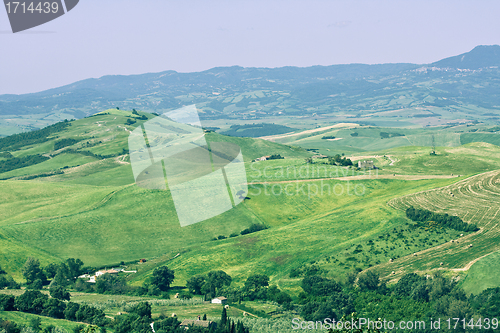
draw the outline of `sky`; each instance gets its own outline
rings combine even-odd
[[[72,83],[79,80],[117,74],[124,75],[173,70],[180,72],[195,72],[221,66],[267,67],[327,65],[355,63],[377,64],[401,62],[423,64],[467,52],[479,45],[500,44],[500,1],[489,0],[256,0],[81,0],[74,9],[53,21],[26,31],[12,34],[6,11],[0,8],[0,94],[19,94],[36,92]]]

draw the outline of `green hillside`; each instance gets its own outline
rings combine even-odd
[[[394,148],[390,145],[372,155],[379,169],[370,175],[358,170],[325,164],[327,159],[313,159],[312,165],[305,162],[313,154],[302,149],[260,139],[229,137],[214,133],[205,134],[208,141],[224,141],[239,144],[245,157],[248,180],[252,183],[246,200],[235,208],[206,221],[182,228],[179,224],[172,199],[169,191],[141,189],[135,185],[126,151],[128,132],[145,120],[126,111],[109,110],[95,116],[70,122],[61,129],[39,137],[33,132],[29,144],[23,145],[11,139],[0,143],[3,158],[14,163],[35,155],[49,158],[39,163],[1,173],[0,189],[4,194],[0,203],[0,266],[21,281],[21,268],[28,255],[40,258],[42,265],[72,257],[83,259],[86,265],[99,267],[116,265],[122,261],[139,271],[128,278],[133,285],[141,285],[157,265],[166,264],[177,272],[174,285],[183,286],[188,277],[216,269],[224,270],[240,285],[250,272],[268,273],[272,282],[295,294],[299,292],[300,277],[290,277],[290,273],[315,263],[327,271],[330,277],[343,277],[352,270],[363,270],[438,245],[449,239],[458,237],[459,232],[451,229],[424,231],[413,228],[402,211],[386,206],[391,199],[440,187],[451,186],[471,175],[498,169],[500,165],[500,148],[491,144],[473,143],[457,147],[437,147],[437,156],[431,156],[429,147],[408,146]],[[374,128],[343,129],[324,131],[318,136],[343,135],[356,130],[359,136],[368,140],[407,140],[406,133]],[[268,229],[242,236],[237,234],[254,223],[266,225]],[[279,153],[284,159],[251,163],[254,158]],[[135,264],[141,257],[149,260],[143,264]],[[462,260],[475,259],[473,253]],[[129,118],[137,123],[126,125]],[[219,235],[227,238],[215,240]]]
[[[500,287],[500,268],[499,264],[500,260],[500,252],[497,251],[490,254],[473,264],[469,270],[465,279],[463,282],[462,287],[465,292],[477,295],[487,288],[493,288]]]
[[[183,250],[188,245],[209,241],[220,234],[238,233],[259,219],[241,205],[210,221],[185,228],[179,226],[174,207],[168,191],[145,190],[135,186],[128,156],[123,154],[127,147],[128,131],[134,128],[125,124],[128,119],[135,118],[129,111],[109,110],[95,116],[71,122],[62,129],[43,137],[31,139],[32,144],[21,146],[6,139],[3,150],[4,154],[10,153],[18,159],[37,155],[50,157],[43,162],[1,173],[0,178],[4,179],[0,184],[4,195],[1,202],[0,220],[3,227],[2,236],[5,249],[9,249],[0,260],[1,265],[19,278],[19,269],[27,256],[31,255],[41,258],[43,263],[69,257],[79,257],[89,265],[102,265],[146,257],[152,257]],[[223,141],[239,144],[247,162],[263,155],[280,154],[288,158],[305,158],[311,154],[303,150],[257,139],[226,137],[213,132],[206,135],[209,142]],[[54,151],[54,145],[64,140],[72,144]],[[30,246],[18,249],[18,241]],[[9,151],[13,145],[17,149]]]

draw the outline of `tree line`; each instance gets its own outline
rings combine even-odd
[[[41,163],[49,159],[49,157],[44,156],[37,154],[33,155],[30,155],[18,158],[16,157],[0,161],[0,173],[6,172],[17,169]]]
[[[85,268],[83,262],[79,259],[70,258],[63,262],[57,263],[51,263],[42,268],[38,259],[29,257],[23,267],[21,272],[26,280],[27,289],[21,296],[4,295],[0,294],[0,311],[18,311],[60,319],[86,323],[98,327],[95,332],[106,332],[106,328],[111,328],[117,333],[136,333],[151,332],[151,306],[146,302],[142,302],[128,309],[128,313],[118,316],[113,320],[108,319],[102,310],[89,305],[76,303],[70,301],[71,296],[66,287],[72,287],[76,290],[115,294],[132,293],[138,295],[160,295],[166,298],[170,298],[168,292],[175,277],[174,271],[165,266],[155,268],[151,277],[140,287],[129,287],[123,278],[112,274],[104,274],[98,277],[96,283],[88,283],[77,277],[89,268]],[[249,333],[242,323],[229,319],[224,309],[219,323],[208,328],[195,326],[190,328],[190,332],[233,333]],[[221,288],[230,286],[232,278],[223,271],[214,271],[208,273],[199,290],[215,296],[221,294]],[[155,331],[159,333],[178,333],[186,331],[176,318],[168,318],[161,316],[154,319]],[[0,281],[16,284],[11,288],[20,288],[18,284],[0,268]],[[8,333],[20,333],[22,326],[12,323],[8,323]],[[44,285],[48,285],[50,297],[40,291]],[[74,332],[81,333],[87,328],[80,325],[75,327]],[[189,290],[185,294],[186,298],[193,297]]]
[[[445,213],[444,214],[436,213],[423,209],[417,209],[411,206],[406,209],[406,215],[408,218],[421,224],[429,224],[430,222],[434,222],[442,226],[459,231],[472,232],[480,230],[475,224],[469,224],[464,222],[460,217],[456,216],[452,216]]]
[[[0,151],[4,151],[9,150],[14,151],[21,147],[34,144],[41,143],[51,140],[53,138],[48,138],[53,134],[59,132],[65,129],[66,127],[71,126],[71,122],[65,120],[64,122],[60,122],[46,127],[42,129],[33,131],[20,133],[11,135],[7,137],[0,138]]]
[[[229,238],[236,237],[239,235],[244,235],[256,232],[267,229],[267,228],[265,225],[257,223],[255,223],[244,229],[239,233],[241,234],[235,233],[230,234]],[[227,237],[223,235],[219,235],[219,236],[212,239],[213,240],[219,240],[226,239]]]
[[[500,288],[488,288],[476,296],[472,295],[467,296],[455,280],[448,278],[437,272],[431,276],[423,276],[413,273],[404,274],[394,285],[389,286],[381,280],[376,272],[370,270],[366,272],[351,272],[345,281],[341,282],[319,275],[310,275],[303,278],[301,285],[303,291],[299,295],[293,306],[306,321],[321,321],[328,317],[337,320],[357,317],[376,319],[381,318],[398,323],[399,320],[423,320],[428,323],[431,319],[463,318],[468,322],[474,317],[476,322],[478,318],[498,318],[500,314]],[[424,332],[434,332],[439,330],[430,330],[428,326],[426,330],[412,330]],[[461,327],[456,327],[458,332],[469,331]],[[493,326],[488,330],[483,327],[484,331],[493,331]]]
[[[54,150],[58,150],[68,146],[70,146],[79,142],[84,139],[82,139],[78,140],[73,138],[64,138],[59,140],[54,143]]]

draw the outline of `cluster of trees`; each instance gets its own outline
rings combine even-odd
[[[0,173],[6,172],[17,169],[37,164],[45,161],[49,159],[49,157],[44,156],[37,154],[33,155],[30,155],[18,158],[16,157],[1,161],[0,162]]]
[[[9,275],[0,267],[0,289],[5,289],[3,288],[12,289],[20,289],[20,285]]]
[[[126,280],[121,276],[113,274],[103,274],[96,279],[96,283],[90,283],[86,282],[81,279],[76,280],[73,286],[75,290],[82,292],[94,292],[102,294],[124,294],[142,296],[142,295],[161,296],[164,298],[169,298],[168,291],[175,277],[173,269],[172,271],[166,266],[157,267],[153,272],[152,277],[141,286],[135,287],[127,285]]]
[[[75,282],[78,276],[82,274],[82,269],[84,264],[80,259],[68,258],[65,262],[57,263],[49,263],[46,267],[42,268],[38,259],[33,257],[29,257],[24,265],[21,272],[26,280],[27,287],[30,289],[41,289],[44,285],[48,284],[48,279],[53,279],[50,283],[50,288],[57,286],[65,287]]]
[[[147,302],[141,302],[131,307],[126,314],[118,316],[112,321],[106,317],[103,311],[94,307],[71,302],[64,302],[54,298],[50,298],[38,291],[30,290],[17,297],[10,295],[0,295],[0,311],[18,311],[73,321],[82,322],[94,325],[86,328],[82,325],[75,326],[74,333],[91,332],[106,332],[106,327],[112,328],[117,333],[138,333],[151,332],[151,324],[153,320],[151,316],[151,305]],[[235,322],[227,317],[226,309],[223,308],[220,321],[208,328],[196,326],[189,327],[189,332],[210,333],[249,333],[248,329],[240,322]],[[178,333],[185,332],[186,328],[181,327],[177,318],[161,316],[154,319],[154,328],[156,333]],[[0,328],[9,333],[21,333],[23,327],[13,322],[0,320]],[[40,319],[32,319],[31,332],[41,332]],[[44,333],[65,332],[62,330],[56,330],[52,325],[45,328]]]
[[[87,116],[88,117],[84,117],[84,119],[90,118],[93,117],[97,117],[107,115],[109,115],[109,112],[105,112],[103,113],[99,113]]]
[[[18,311],[46,316],[58,319],[64,319],[72,321],[84,322],[90,324],[94,324],[100,326],[105,326],[110,324],[110,320],[105,317],[105,312],[92,306],[70,302],[66,302],[42,293],[37,290],[27,290],[22,295],[15,297],[11,295],[0,295],[0,308],[4,311]]]
[[[220,296],[223,289],[223,287],[230,287],[232,280],[231,276],[230,276],[223,271],[218,270],[216,271],[212,271],[205,275],[198,275],[194,276],[187,280],[186,285],[189,291],[197,295],[208,295],[209,297],[213,297]]]
[[[244,235],[256,232],[267,229],[267,227],[266,226],[262,224],[254,223],[247,228],[241,231],[240,234],[236,233],[232,233],[229,237],[235,237],[239,235]],[[218,237],[211,239],[213,240],[217,240],[226,239],[227,237],[223,235],[219,235]]]
[[[104,159],[109,158],[116,157],[120,155],[119,153],[111,154],[106,155],[96,154],[92,152],[87,150],[82,150],[68,149],[64,151],[64,153],[79,154],[81,155],[93,157],[99,159]],[[124,149],[123,152],[125,151]]]
[[[82,292],[106,294],[113,294],[118,295],[131,293],[133,288],[127,286],[126,282],[123,277],[110,274],[103,274],[96,279],[96,283],[89,283],[79,278],[74,284],[73,288],[78,291]]]
[[[399,133],[394,133],[380,132],[380,135],[381,139],[393,137],[404,136],[406,135]]]
[[[62,170],[56,170],[54,171],[47,172],[31,175],[22,177],[21,179],[26,180],[30,180],[38,178],[48,177],[60,174],[64,174],[64,171]],[[66,168],[68,168],[67,166]]]
[[[497,318],[500,314],[500,288],[490,288],[475,296],[467,296],[454,280],[445,277],[438,272],[430,277],[421,276],[414,273],[405,274],[395,285],[389,287],[379,279],[379,275],[372,271],[358,273],[353,271],[343,283],[317,275],[306,276],[302,281],[303,292],[299,295],[297,302],[298,310],[305,319],[313,321],[333,318],[337,320],[355,313],[364,318],[383,318],[397,322],[403,318],[407,320],[424,320],[428,323],[430,319],[465,318],[468,322],[472,317]],[[463,331],[459,327],[456,331]]]
[[[244,326],[241,322],[235,322],[228,317],[225,308],[223,308],[220,321],[207,328],[194,325],[188,328],[180,326],[181,322],[175,317],[166,317],[162,315],[154,319],[154,329],[156,333],[181,333],[187,331],[197,333],[249,333],[249,329]],[[153,321],[151,317],[151,307],[149,303],[145,302],[141,302],[129,310],[129,313],[116,317],[112,327],[116,333],[138,333],[151,332],[151,322]],[[206,315],[203,319],[206,320]]]
[[[233,125],[227,130],[220,134],[238,137],[258,137],[272,135],[287,133],[294,131],[295,129],[282,125],[271,124],[265,123],[260,124],[253,124],[237,125]]]
[[[288,307],[292,301],[292,299],[289,294],[280,290],[276,285],[269,285],[269,277],[263,274],[251,274],[247,279],[241,292],[241,299],[246,300],[262,300],[273,301]]]
[[[280,159],[284,159],[284,157],[279,154],[273,154],[267,159],[269,160]]]
[[[457,216],[451,216],[447,214],[441,214],[432,212],[428,210],[422,209],[417,209],[412,206],[406,209],[406,216],[410,219],[417,222],[424,223],[434,222],[444,227],[450,228],[455,230],[468,232],[475,231],[479,231],[478,227],[474,224],[469,224],[462,221],[462,219]]]
[[[78,140],[73,138],[66,138],[58,140],[54,144],[54,150],[58,150],[68,146],[70,146],[77,143],[82,140]]]
[[[302,276],[319,275],[320,275],[327,272],[318,266],[314,264],[310,264],[312,265],[304,265],[297,267],[292,268],[289,274],[290,278],[294,278]]]
[[[256,300],[273,301],[288,307],[292,301],[291,296],[280,290],[277,286],[269,284],[269,277],[263,274],[253,274],[249,276],[245,282],[243,287],[230,287],[232,279],[228,274],[223,271],[212,271],[205,275],[199,275],[191,277],[187,282],[188,291],[197,295],[205,295],[207,299],[219,296],[225,296],[232,302],[239,302],[247,300],[251,301]]]
[[[60,122],[46,127],[42,129],[34,131],[15,134],[4,138],[0,138],[0,151],[4,151],[8,150],[12,151],[16,150],[21,147],[38,143],[42,143],[50,140],[48,137],[55,133],[59,132],[65,129],[66,127],[71,126],[71,123],[66,120],[64,122]]]
[[[0,332],[3,333],[68,333],[68,331],[63,328],[50,324],[46,326],[42,329],[41,321],[40,317],[34,317],[30,319],[29,323],[18,324],[12,321],[8,320],[4,320],[0,318]],[[76,325],[72,331],[74,333],[87,333],[92,332],[99,333],[95,330],[85,329],[83,325]],[[105,333],[102,330],[101,333]]]
[[[256,232],[267,229],[266,225],[260,224],[255,223],[250,226],[250,227],[243,230],[242,230],[240,234],[243,235],[244,235]]]
[[[345,157],[338,154],[336,154],[336,155],[332,157],[328,157],[328,164],[333,165],[345,166],[349,166],[353,165],[352,161],[348,158]]]
[[[335,139],[335,136],[330,136],[332,135],[328,136],[324,136],[320,139]]]
[[[146,120],[149,118],[145,115],[141,115],[143,116],[137,117],[137,119],[142,120]],[[139,116],[139,113],[134,109],[133,108],[132,114],[136,116]]]

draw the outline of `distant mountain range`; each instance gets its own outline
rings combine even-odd
[[[425,65],[409,64],[388,64],[372,65],[356,64],[327,66],[266,68],[220,67],[197,73],[180,73],[173,71],[124,76],[118,75],[80,81],[64,86],[37,93],[20,95],[0,95],[0,135],[42,127],[62,119],[81,118],[109,108],[134,109],[160,113],[185,105],[195,103],[203,112],[201,120],[212,126],[226,123],[277,122],[287,123],[286,119],[306,118],[334,121],[346,121],[378,124],[382,122],[384,126],[438,125],[471,120],[497,123],[500,119],[500,45],[475,47],[472,51]],[[421,118],[436,118],[427,122]]]
[[[464,69],[477,70],[481,68],[496,67],[500,66],[500,46],[498,45],[486,46],[482,45],[476,47],[470,52],[455,56],[443,59],[432,64],[434,66],[442,68],[455,68]]]

